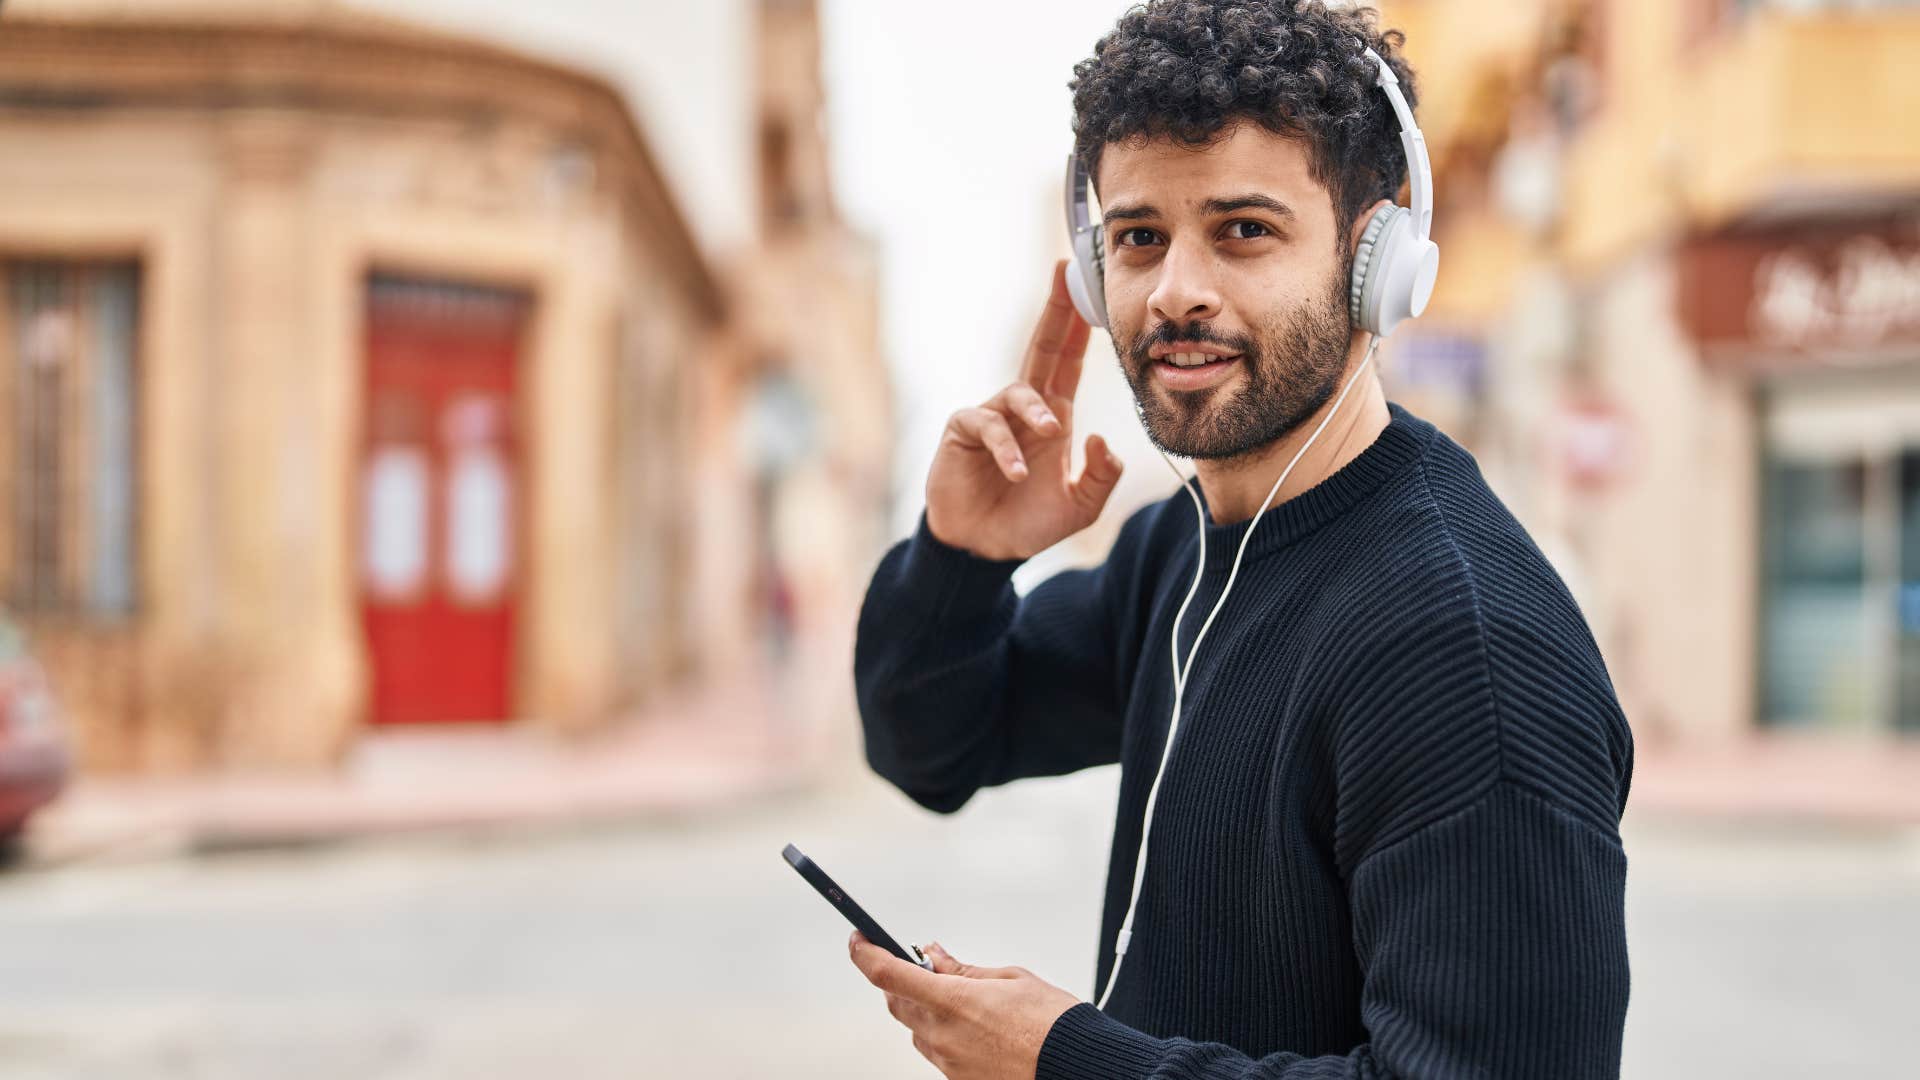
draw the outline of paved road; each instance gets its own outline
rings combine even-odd
[[[1095,919],[1115,774],[1108,771],[985,792],[954,818],[926,815],[874,781],[856,777],[820,793],[709,820],[470,839],[412,839],[329,849],[67,867],[0,877],[0,1075],[10,1078],[358,1078],[384,1080],[934,1076],[845,958],[843,925],[778,859],[788,839],[817,857],[904,939],[938,937],[963,959],[1024,965],[1085,996],[1091,993]],[[1634,982],[1627,1077],[1892,1076],[1894,1060],[1913,1061],[1920,941],[1920,838],[1903,831],[1721,830],[1630,822]]]

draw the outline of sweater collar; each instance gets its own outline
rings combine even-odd
[[[1285,547],[1340,516],[1418,456],[1437,428],[1394,402],[1389,402],[1390,421],[1377,438],[1354,459],[1304,493],[1272,506],[1256,518],[1224,525],[1214,524],[1209,506],[1205,531],[1205,576],[1227,575],[1250,527],[1258,521],[1243,562]],[[1206,499],[1196,477],[1187,483],[1205,505]]]

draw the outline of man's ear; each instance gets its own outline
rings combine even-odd
[[[1347,248],[1349,252],[1356,251],[1368,225],[1381,208],[1392,205],[1391,200],[1381,199],[1360,213],[1351,225],[1349,243]]]

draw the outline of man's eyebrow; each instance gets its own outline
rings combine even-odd
[[[1212,216],[1247,209],[1261,209],[1282,217],[1291,218],[1295,216],[1294,211],[1288,205],[1270,197],[1259,193],[1250,193],[1231,197],[1210,199],[1202,205],[1202,211]]]
[[[1219,215],[1247,209],[1260,209],[1290,219],[1296,215],[1290,206],[1267,195],[1256,193],[1249,193],[1234,196],[1211,198],[1201,205],[1202,212],[1209,215]],[[1158,219],[1161,215],[1156,207],[1146,204],[1123,204],[1103,208],[1102,217],[1106,223]]]
[[[1123,204],[1102,208],[1102,220],[1108,223],[1127,220],[1152,220],[1161,217],[1157,208],[1146,204]]]

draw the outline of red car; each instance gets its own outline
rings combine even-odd
[[[56,797],[65,784],[70,767],[69,752],[53,697],[40,667],[27,650],[25,638],[17,627],[0,614],[0,857],[13,852],[30,814]]]

